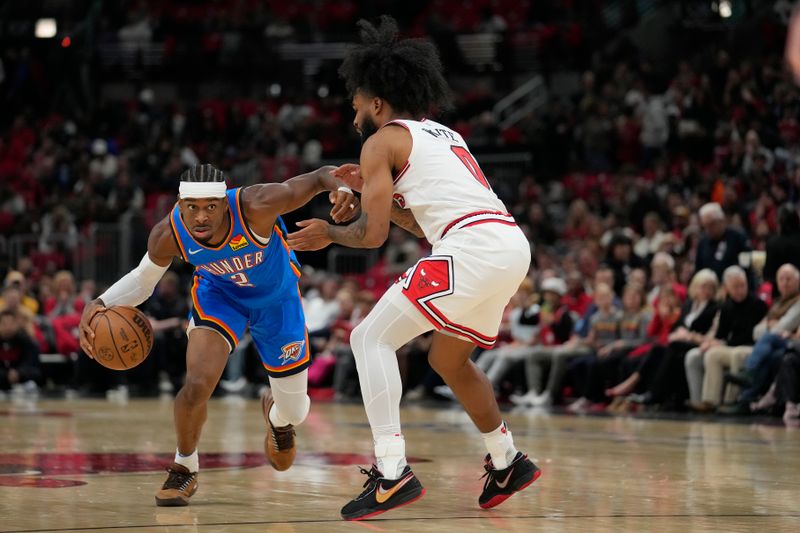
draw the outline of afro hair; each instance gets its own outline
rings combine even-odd
[[[407,113],[418,119],[436,112],[445,111],[451,107],[451,93],[442,71],[442,66],[437,49],[430,41],[423,39],[398,39],[398,25],[392,17],[382,16],[378,27],[363,19],[358,22],[362,42],[350,48],[338,72],[344,80],[348,91],[353,95],[357,91],[386,100],[396,112]]]

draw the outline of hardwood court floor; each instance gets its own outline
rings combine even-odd
[[[478,509],[484,449],[480,437],[460,409],[403,408],[408,454],[422,461],[412,466],[429,492],[419,502],[362,523],[344,523],[339,518],[339,508],[360,490],[364,479],[354,464],[367,465],[372,444],[362,406],[315,403],[308,421],[297,431],[301,453],[289,472],[276,472],[264,464],[262,450],[264,430],[257,401],[212,400],[201,446],[200,488],[188,508],[156,508],[152,496],[165,478],[162,467],[169,462],[174,444],[171,401],[133,400],[125,406],[98,400],[75,400],[22,405],[0,402],[0,531],[226,532],[387,531],[577,531],[581,532],[622,531],[800,531],[800,432],[772,426],[535,414],[507,414],[518,448],[528,452],[545,472],[538,482],[490,512]]]

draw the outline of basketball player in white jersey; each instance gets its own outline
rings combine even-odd
[[[487,181],[460,134],[423,116],[448,104],[449,92],[434,45],[425,40],[398,40],[396,22],[384,16],[379,27],[360,21],[362,44],[351,49],[339,70],[353,96],[354,124],[364,140],[359,165],[340,166],[337,177],[361,193],[362,212],[356,223],[337,227],[317,219],[297,223],[303,229],[288,236],[288,244],[296,250],[316,250],[335,242],[349,247],[376,248],[386,241],[391,221],[432,243],[433,249],[384,294],[371,313],[352,331],[351,344],[356,360],[363,398],[374,439],[377,466],[363,471],[368,477],[364,491],[342,509],[342,517],[351,520],[365,519],[418,499],[426,492],[407,464],[399,414],[402,386],[395,351],[418,335],[435,330],[429,357],[430,365],[444,378],[482,434],[489,454],[485,457],[486,482],[478,503],[484,508],[494,507],[535,480],[541,472],[525,455],[515,449],[510,431],[502,420],[489,380],[469,359],[475,345],[490,349],[495,344],[502,312],[529,270],[530,244]]]

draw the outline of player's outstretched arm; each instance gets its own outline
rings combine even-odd
[[[91,320],[96,314],[113,305],[126,305],[135,306],[145,301],[153,292],[156,285],[170,265],[173,257],[178,255],[178,250],[171,232],[168,218],[165,218],[152,229],[148,241],[148,250],[137,267],[115,283],[96,299],[88,303],[83,310],[79,327],[80,344],[83,350],[89,357],[94,358],[93,347],[94,334],[90,327]]]
[[[322,192],[328,191],[332,205],[331,216],[336,223],[349,221],[357,214],[360,203],[351,190],[340,180],[333,175],[334,166],[324,166],[312,172],[296,176],[281,183],[260,184],[248,187],[243,193],[245,214],[256,232],[269,233],[277,216],[296,210],[309,202],[313,197]]]
[[[362,149],[360,166],[363,183],[361,202],[361,215],[356,221],[346,226],[332,226],[320,219],[313,219],[296,223],[301,230],[287,235],[287,242],[292,249],[303,251],[319,250],[332,243],[357,248],[376,248],[382,245],[388,236],[391,214],[393,184],[391,166],[393,137],[397,128],[382,129],[366,141]]]

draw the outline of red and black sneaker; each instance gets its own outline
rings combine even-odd
[[[541,470],[522,453],[518,452],[514,459],[507,468],[500,470],[494,468],[490,455],[486,455],[484,467],[486,471],[483,477],[487,477],[482,493],[479,498],[479,504],[481,508],[486,509],[492,508],[500,504],[517,492],[526,488],[541,476]]]
[[[346,520],[354,521],[367,519],[395,508],[410,504],[423,496],[426,491],[408,466],[405,467],[400,477],[395,480],[384,479],[382,474],[374,464],[369,471],[360,467],[361,472],[369,477],[364,484],[365,490],[357,497],[342,508],[341,515]]]

